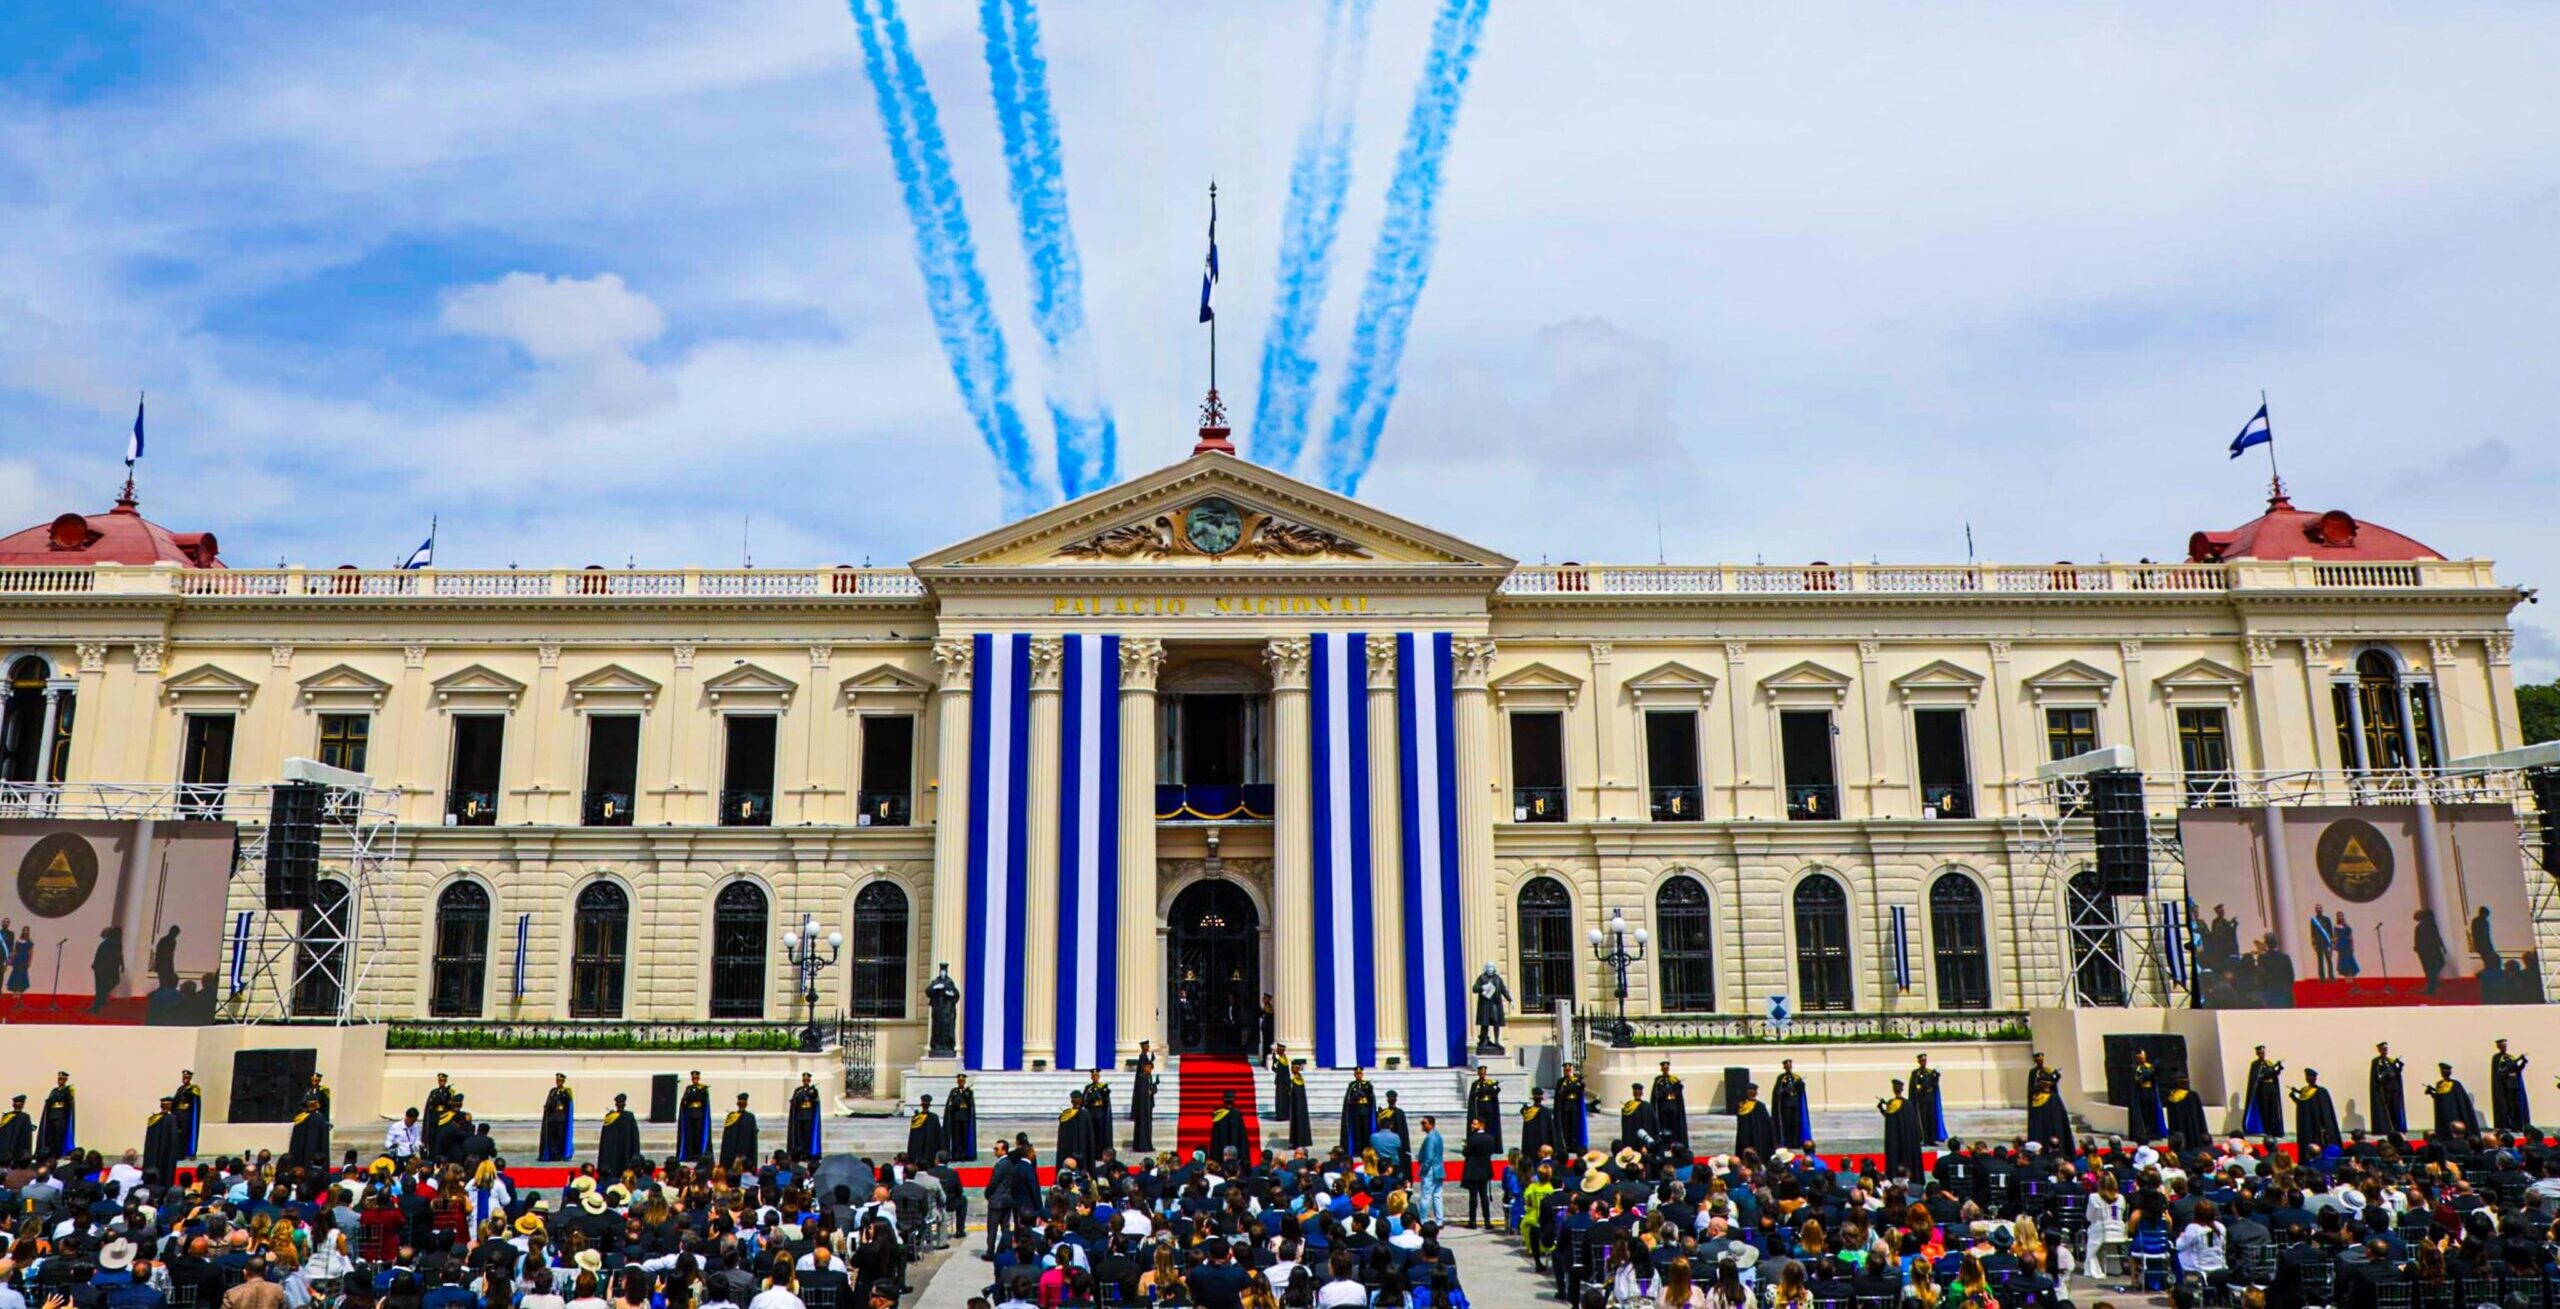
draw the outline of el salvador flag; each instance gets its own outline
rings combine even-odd
[[[1212,301],[1212,292],[1219,279],[1219,262],[1215,235],[1216,215],[1216,203],[1214,189],[1211,197],[1212,207],[1208,236],[1208,250],[1204,270],[1197,321],[1203,323],[1212,322],[1215,316]]]
[[[2230,444],[2230,456],[2235,459],[2248,449],[2258,445],[2271,444],[2272,437],[2267,406],[2263,403],[2252,418]]]
[[[432,566],[435,537],[435,529],[431,526],[430,535],[407,558],[400,567],[404,570],[414,570]]]
[[[134,421],[125,461],[129,466],[135,463],[144,454],[145,440],[145,401],[138,400],[136,417]]]

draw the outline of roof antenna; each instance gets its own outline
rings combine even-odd
[[[1667,554],[1665,544],[1663,521],[1661,511],[1657,508],[1656,516],[1657,538],[1657,566],[1667,565]]]
[[[1967,560],[1970,567],[1975,561],[1975,547],[1972,529],[1968,519],[1964,525],[1964,531],[1967,550]]]
[[[742,561],[744,569],[752,569],[751,538],[751,514],[742,516]]]

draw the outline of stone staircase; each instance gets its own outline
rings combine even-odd
[[[1072,1092],[1088,1083],[1086,1071],[985,1071],[968,1074],[982,1125],[994,1121],[1054,1122]],[[1466,1085],[1474,1078],[1474,1064],[1461,1068],[1371,1068],[1367,1076],[1382,1098],[1391,1090],[1410,1118],[1430,1114],[1442,1117],[1444,1129],[1464,1112]],[[1484,1056],[1482,1061],[1502,1088],[1506,1118],[1516,1119],[1517,1107],[1525,1102],[1531,1083],[1526,1052],[1516,1048],[1502,1056]],[[1308,1068],[1305,1073],[1311,1117],[1328,1120],[1336,1116],[1352,1070]],[[1180,1101],[1180,1055],[1159,1065],[1157,1123],[1169,1133]],[[904,1107],[912,1109],[921,1094],[932,1094],[937,1108],[947,1102],[954,1078],[911,1070],[903,1075]],[[1131,1102],[1132,1071],[1121,1067],[1105,1074],[1104,1082],[1111,1087],[1114,1117],[1125,1123]],[[1272,1076],[1267,1069],[1255,1069],[1256,1113],[1267,1110]]]

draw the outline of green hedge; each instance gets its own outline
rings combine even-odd
[[[1914,1032],[1870,1032],[1842,1035],[1793,1034],[1782,1038],[1751,1035],[1685,1035],[1638,1032],[1633,1044],[1642,1047],[1920,1043],[1942,1044],[1972,1042],[2024,1042],[2031,1038],[2030,1028],[2022,1022],[1982,1032],[1949,1028],[1929,1028]]]
[[[586,1051],[677,1051],[792,1052],[798,1050],[798,1034],[786,1030],[750,1029],[729,1033],[704,1033],[673,1037],[653,1037],[637,1032],[608,1029],[585,1032],[528,1032],[467,1026],[393,1027],[386,1036],[386,1048],[394,1050]]]

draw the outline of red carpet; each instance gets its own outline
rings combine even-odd
[[[1177,1150],[1186,1157],[1193,1150],[1206,1150],[1213,1113],[1223,1106],[1225,1093],[1234,1092],[1237,1109],[1246,1116],[1245,1131],[1247,1141],[1258,1151],[1260,1144],[1257,1090],[1254,1067],[1244,1058],[1190,1054],[1177,1056],[1179,1099],[1176,1138]]]
[[[2384,977],[2367,975],[2353,980],[2297,980],[2293,985],[2294,1005],[2299,1008],[2431,1005],[2480,1005],[2481,989],[2477,976],[2440,978],[2433,994],[2427,993],[2425,977]]]

